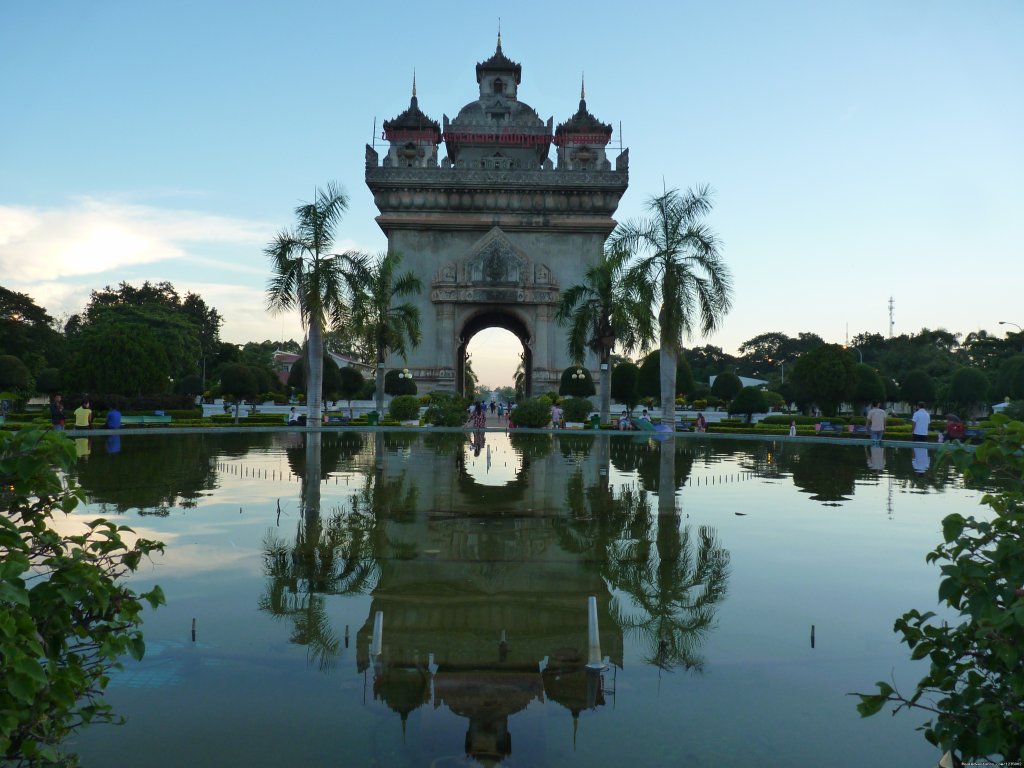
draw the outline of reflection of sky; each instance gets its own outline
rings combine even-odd
[[[893,674],[908,687],[921,673],[892,632],[893,619],[911,607],[934,610],[938,573],[923,560],[940,539],[942,516],[952,511],[977,512],[977,494],[957,485],[935,490],[915,482],[909,453],[886,452],[886,471],[875,472],[862,448],[848,451],[859,472],[853,492],[838,502],[816,502],[793,484],[784,453],[753,455],[749,447],[679,441],[678,450],[692,451],[692,468],[676,495],[683,526],[712,528],[731,559],[727,598],[716,608],[715,625],[699,647],[704,671],[666,673],[641,663],[645,648],[639,637],[626,635],[624,667],[606,672],[605,686],[617,688],[607,707],[581,712],[574,749],[568,711],[536,701],[509,721],[514,743],[512,765],[707,764],[734,766],[785,761],[794,765],[924,764],[935,757],[913,728],[922,720],[913,715],[860,721],[847,694]],[[216,489],[189,509],[173,508],[167,517],[121,516],[139,535],[166,541],[167,553],[143,564],[134,581],[140,589],[159,582],[167,593],[168,606],[146,614],[144,630],[155,653],[115,680],[110,699],[131,721],[115,734],[96,728],[77,737],[86,765],[117,764],[119,754],[138,755],[137,766],[321,764],[343,747],[346,764],[424,765],[460,751],[468,722],[445,709],[416,708],[403,731],[399,718],[367,693],[355,665],[355,633],[368,620],[370,597],[325,597],[325,613],[339,640],[349,625],[353,645],[340,647],[330,675],[307,663],[306,647],[289,642],[296,626],[256,610],[265,589],[262,544],[268,532],[293,543],[300,517],[300,488],[281,445],[216,459]],[[565,483],[580,472],[589,485],[599,477],[597,447],[563,453],[555,441],[548,456],[529,460],[525,482],[543,477],[548,500],[507,529],[520,536],[565,514]],[[462,445],[465,472],[479,485],[504,486],[524,467],[505,434],[490,433],[481,456]],[[346,509],[375,465],[371,444],[364,453],[344,462],[320,484],[323,514]],[[434,558],[457,574],[463,565],[443,549],[450,523],[426,519],[434,510],[418,507],[413,520],[387,529],[418,542],[411,558]],[[428,457],[421,445],[384,451],[383,474],[413,480]],[[456,471],[457,461],[442,461],[419,480],[419,498],[429,498],[427,485],[458,486],[436,472]],[[608,481],[612,488],[639,483],[638,473],[609,467]],[[576,568],[574,555],[552,549],[544,556]],[[154,732],[174,737],[175,749],[154,748]],[[60,526],[75,526],[95,512],[85,506]],[[584,595],[580,595],[580,636],[585,636]],[[188,638],[193,617],[197,624],[197,644]],[[660,524],[652,491],[652,527]],[[638,451],[652,450],[643,441],[630,443]],[[509,627],[509,644],[516,644],[516,627]],[[473,564],[466,573],[489,573]],[[809,647],[812,624],[817,647]],[[122,454],[133,449],[126,437]]]

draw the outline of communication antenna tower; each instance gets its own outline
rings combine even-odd
[[[889,316],[889,338],[891,339],[893,335],[894,323],[894,299],[891,295],[888,302]]]

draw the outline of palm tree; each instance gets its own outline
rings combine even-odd
[[[731,307],[731,275],[720,254],[718,237],[702,220],[712,207],[709,187],[703,186],[681,193],[671,190],[648,200],[649,218],[618,226],[609,240],[610,247],[626,249],[636,260],[629,266],[625,279],[626,288],[647,311],[637,320],[640,337],[652,334],[655,319],[654,308],[660,306],[656,317],[659,329],[662,421],[674,427],[676,365],[684,336],[691,337],[696,326],[705,335],[717,329]]]
[[[391,351],[406,357],[407,346],[417,347],[421,339],[419,309],[412,303],[393,304],[396,298],[417,294],[423,289],[420,279],[411,271],[399,276],[398,269],[401,263],[401,254],[389,250],[373,264],[365,265],[356,273],[353,292],[353,321],[358,334],[369,340],[376,356],[376,406],[379,413],[383,414],[384,398],[384,364]]]
[[[628,353],[638,346],[645,348],[652,338],[641,338],[634,318],[640,313],[622,283],[628,252],[622,249],[611,249],[603,255],[600,261],[587,269],[583,283],[572,286],[562,294],[556,316],[560,325],[569,325],[568,351],[575,364],[582,365],[586,348],[595,353],[600,360],[600,416],[603,424],[610,420],[610,358],[616,342],[620,342]]]
[[[352,277],[364,268],[364,257],[357,252],[331,253],[337,226],[348,205],[348,197],[333,181],[323,189],[316,189],[313,202],[300,204],[295,210],[297,221],[295,230],[281,230],[264,250],[271,262],[272,273],[267,286],[267,308],[274,315],[297,308],[306,334],[305,352],[307,357],[307,412],[310,423],[318,423],[321,411],[323,371],[323,338],[326,329],[339,325],[346,317],[345,293],[351,289]]]

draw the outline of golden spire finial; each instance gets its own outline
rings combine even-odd
[[[413,72],[412,87],[412,96],[414,99],[417,95],[416,88],[416,74],[415,67]]]
[[[585,100],[585,73],[581,73],[581,100]]]

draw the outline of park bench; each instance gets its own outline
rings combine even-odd
[[[987,430],[976,428],[969,428],[964,430],[964,440],[976,439],[983,440]]]
[[[676,423],[675,430],[678,432],[688,432],[693,430],[693,423],[689,421],[681,421]]]
[[[121,416],[121,427],[132,426],[142,426],[162,424],[167,425],[172,423],[172,417],[167,415],[157,415],[139,415]]]
[[[818,434],[830,433],[835,434],[839,434],[844,430],[844,425],[827,421],[823,421],[819,423]]]

